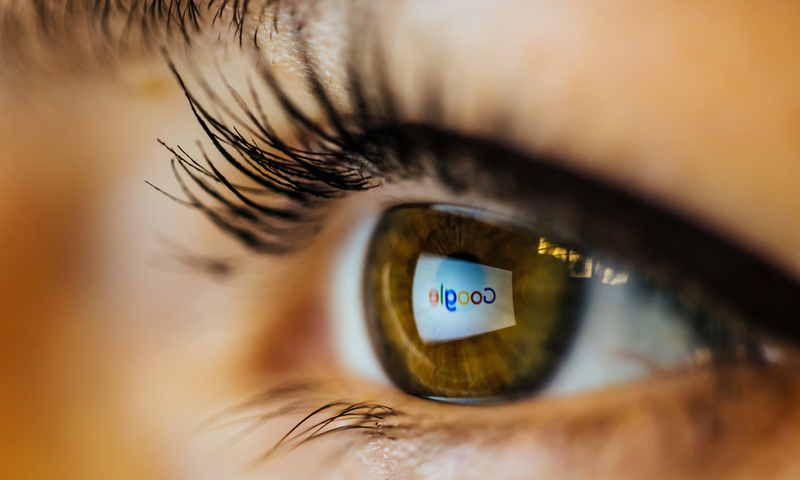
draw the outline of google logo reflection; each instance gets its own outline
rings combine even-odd
[[[441,304],[445,306],[448,311],[456,311],[456,304],[466,305],[469,303],[476,305],[483,304],[491,304],[495,302],[496,298],[496,291],[490,287],[483,288],[484,294],[477,290],[470,293],[463,290],[457,293],[455,290],[449,289],[445,290],[442,283],[439,289],[432,288],[429,293],[429,299],[433,308]],[[491,298],[486,294],[491,293]]]

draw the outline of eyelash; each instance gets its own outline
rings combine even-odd
[[[363,80],[352,68],[349,74],[350,96],[356,114],[349,114],[336,107],[303,46],[303,38],[299,27],[295,26],[294,34],[301,46],[299,54],[306,62],[305,78],[310,85],[316,103],[325,113],[324,126],[312,120],[290,99],[268,67],[259,64],[257,74],[272,96],[280,102],[281,112],[294,125],[299,147],[291,146],[273,130],[252,80],[247,79],[251,108],[220,72],[220,77],[238,113],[216,94],[202,75],[193,69],[191,74],[208,101],[210,108],[204,106],[189,88],[166,51],[162,52],[187,99],[197,121],[216,150],[229,165],[257,185],[252,187],[235,184],[219,171],[200,145],[207,169],[180,147],[173,148],[161,142],[173,155],[172,166],[174,175],[188,201],[166,194],[173,200],[202,212],[214,223],[256,252],[272,254],[286,253],[304,244],[301,240],[317,231],[319,218],[315,213],[329,201],[350,193],[375,188],[387,180],[392,181],[418,175],[423,168],[420,152],[442,149],[436,135],[429,134],[427,141],[409,136],[399,124],[386,116],[374,116],[367,112],[393,112],[396,102],[386,88],[378,100],[370,102],[362,88]],[[184,176],[213,201],[201,201],[190,189]]]
[[[355,433],[364,438],[384,437],[392,439],[392,429],[409,427],[406,414],[383,404],[367,401],[354,402],[343,399],[331,399],[326,382],[305,380],[284,383],[229,409],[223,411],[207,420],[204,424],[207,429],[219,429],[238,428],[238,432],[230,438],[230,445],[235,444],[274,419],[302,415],[301,419],[261,456],[260,461],[267,461],[274,457],[280,457],[311,441],[334,434]],[[402,418],[403,427],[399,427]]]

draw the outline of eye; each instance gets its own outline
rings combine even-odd
[[[350,328],[339,343],[349,352],[348,363],[375,379],[384,374],[392,384],[409,394],[447,401],[479,403],[508,400],[538,394],[561,394],[597,388],[635,379],[727,362],[767,362],[787,355],[785,348],[740,323],[729,320],[660,286],[645,273],[623,268],[598,252],[567,243],[542,227],[536,228],[485,211],[442,205],[408,205],[390,209],[361,228],[354,252],[369,244],[362,268],[362,293],[340,291],[338,297],[349,297],[363,303],[363,314],[352,308],[348,313]],[[359,265],[357,257],[346,258],[346,265]]]
[[[473,399],[515,396],[536,390],[548,377],[564,353],[575,328],[577,315],[586,285],[570,274],[574,267],[582,274],[586,263],[573,253],[574,266],[548,253],[570,252],[555,244],[549,244],[530,230],[508,228],[474,212],[423,206],[392,209],[384,215],[373,238],[364,272],[365,308],[371,340],[385,370],[395,384],[408,393],[431,397]]]

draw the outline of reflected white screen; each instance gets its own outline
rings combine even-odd
[[[412,290],[412,300],[416,326],[421,339],[427,343],[445,342],[487,333],[516,325],[513,305],[512,272],[463,260],[426,253],[422,253],[417,260]]]

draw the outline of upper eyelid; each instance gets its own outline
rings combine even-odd
[[[765,327],[800,342],[800,325],[795,320],[795,312],[800,311],[800,298],[795,280],[757,256],[662,208],[598,181],[556,166],[565,163],[553,158],[520,154],[504,147],[439,131],[435,127],[410,125],[385,113],[396,114],[397,109],[386,107],[398,104],[388,89],[378,88],[380,95],[367,95],[365,84],[386,81],[378,61],[378,69],[366,73],[352,68],[348,72],[352,113],[340,108],[310,62],[306,74],[313,96],[321,107],[323,122],[315,124],[285,93],[268,67],[261,63],[259,72],[288,115],[301,123],[322,155],[334,170],[333,177],[355,171],[366,172],[365,182],[356,183],[352,191],[374,186],[370,177],[379,181],[433,174],[454,190],[465,189],[473,184],[458,159],[469,158],[484,171],[495,170],[493,196],[508,199],[510,193],[532,192],[527,204],[540,218],[553,211],[568,213],[541,223],[557,227],[560,237],[606,251],[613,257],[632,259],[636,265],[646,267],[655,277],[687,294],[730,300],[736,315],[762,320]],[[432,164],[417,160],[414,149],[434,154],[421,157],[438,159]],[[298,34],[300,56],[313,63],[313,57],[305,54],[302,34]],[[309,170],[312,180],[331,187],[330,181]],[[259,119],[252,114],[249,119],[266,133],[268,125],[258,126]],[[367,101],[368,109],[356,108]],[[309,166],[301,158],[297,165]],[[251,145],[253,152],[261,149]]]
[[[639,224],[634,230],[649,232],[649,239],[660,247],[665,259],[679,261],[684,269],[706,280],[714,277],[715,289],[736,297],[736,301],[749,317],[762,317],[783,333],[800,341],[800,326],[794,320],[794,312],[800,311],[800,298],[796,284],[790,276],[768,265],[760,259],[662,209],[653,207],[633,196],[552,166],[550,159],[535,161],[510,151],[502,151],[507,162],[537,171],[533,178],[572,178],[568,182],[581,188],[564,188],[558,193],[562,199],[569,196],[565,192],[570,191],[573,198],[592,205],[596,223],[608,222],[616,227],[597,228],[598,232],[616,230],[612,236],[634,238],[640,236],[630,228],[632,224]],[[248,8],[246,4],[224,0],[216,4],[212,1],[201,6],[191,1],[165,4],[166,10],[149,8],[159,4],[152,0],[134,0],[121,10],[110,7],[112,0],[98,0],[80,4],[74,12],[68,12],[52,6],[29,10],[35,19],[31,25],[42,38],[48,38],[47,33],[59,19],[66,24],[70,15],[78,15],[98,27],[97,32],[108,35],[104,28],[115,18],[125,17],[143,28],[142,32],[158,32],[157,28],[167,28],[170,21],[176,21],[181,32],[199,31],[201,26],[191,12],[205,10],[213,13],[211,21],[227,7],[234,8],[230,18],[233,33],[242,41],[246,33],[244,16],[235,9]],[[15,21],[14,15],[27,10],[8,8],[3,15],[6,25]],[[341,123],[334,108],[326,108],[328,125]],[[333,104],[322,89],[315,92],[319,102]],[[279,1],[267,0],[257,6],[265,12]],[[493,152],[492,159],[501,149],[485,145],[479,149]],[[440,168],[438,174],[448,183],[455,183],[445,175],[449,170]],[[613,240],[598,238],[591,241],[596,244],[608,243],[613,248]],[[741,279],[748,276],[758,278],[757,282],[744,283]],[[452,136],[455,143],[477,145]],[[541,182],[540,189],[552,188],[552,184]],[[432,133],[431,129],[422,128],[423,136]],[[386,112],[393,110],[384,106],[375,110]],[[137,11],[142,12],[140,16],[125,16]],[[404,175],[419,174],[410,169]],[[382,165],[384,172],[393,170]],[[734,274],[718,272],[726,269]],[[323,85],[317,78],[316,86]],[[398,120],[389,118],[389,124]],[[312,67],[311,80],[315,80]]]
[[[701,303],[711,302],[715,308],[732,309],[724,314],[756,321],[764,330],[800,344],[800,326],[796,313],[800,307],[800,285],[788,272],[769,263],[759,255],[664,208],[642,199],[635,195],[558,166],[564,163],[552,158],[532,159],[528,156],[506,151],[507,164],[512,164],[504,177],[505,183],[498,184],[494,190],[495,196],[507,196],[509,191],[527,192],[535,205],[529,209],[537,213],[543,226],[556,225],[556,235],[586,247],[597,249],[635,269],[646,269],[648,274],[656,280]],[[496,154],[484,149],[483,164],[497,167]],[[554,218],[542,220],[555,209]],[[479,141],[477,148],[486,148]],[[509,185],[513,182],[517,183],[516,189]]]
[[[763,328],[785,338],[800,342],[800,326],[795,320],[795,313],[800,307],[797,283],[792,278],[754,255],[664,209],[595,180],[556,166],[561,163],[556,159],[526,155],[486,142],[465,138],[429,127],[396,123],[384,118],[376,125],[369,122],[375,119],[355,117],[360,135],[350,134],[346,139],[332,140],[339,149],[330,160],[363,156],[370,160],[370,153],[397,153],[392,147],[401,144],[437,153],[421,157],[436,158],[435,167],[399,153],[393,162],[389,158],[379,171],[385,175],[398,174],[402,177],[413,177],[434,171],[441,181],[456,190],[467,188],[472,184],[458,160],[467,157],[486,174],[492,169],[495,188],[486,195],[519,203],[519,199],[510,199],[511,195],[528,193],[527,206],[539,216],[539,223],[558,229],[557,236],[607,252],[613,257],[630,260],[637,267],[644,267],[657,279],[685,294],[710,297],[712,302],[722,300],[720,307],[733,307],[734,315],[759,320]],[[543,218],[553,212],[567,212],[566,218]],[[378,142],[365,150],[359,141]],[[328,114],[340,115],[340,123],[348,115],[327,110]],[[377,127],[380,134],[376,136],[370,127]],[[381,145],[379,140],[388,140],[389,145]]]

